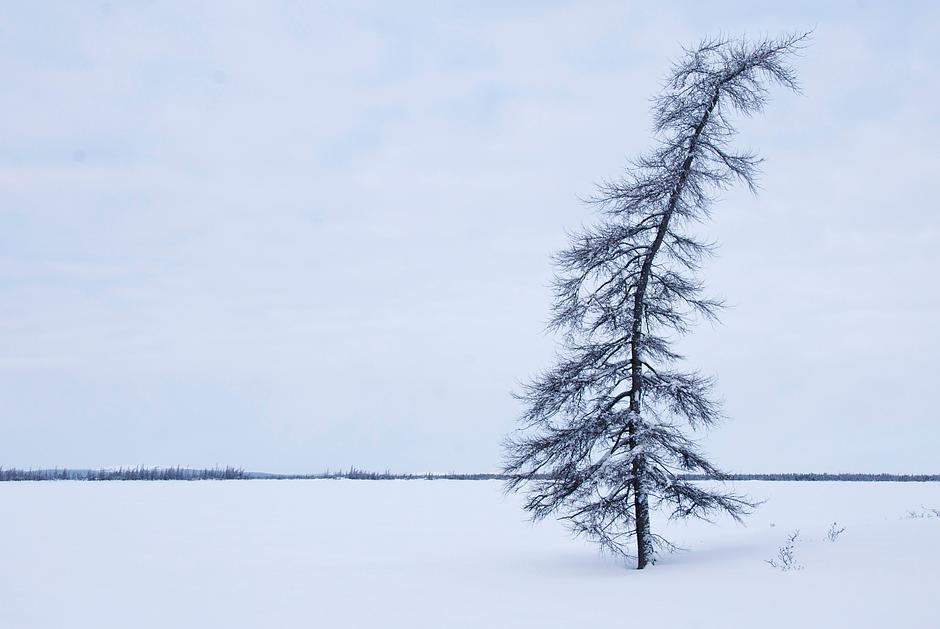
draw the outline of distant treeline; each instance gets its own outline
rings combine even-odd
[[[940,481],[940,474],[882,474],[860,473],[774,473],[770,474],[727,474],[723,476],[723,480],[740,481],[845,481],[868,482],[935,482]],[[713,480],[705,475],[681,475],[688,480]]]
[[[245,479],[249,477],[243,469],[231,467],[220,467],[200,469],[178,467],[150,468],[142,467],[92,470],[88,469],[70,469],[64,468],[29,470],[12,468],[8,469],[0,468],[0,481],[38,481],[61,480],[110,481],[135,480],[222,480]]]
[[[306,474],[291,474],[247,473],[248,477],[260,479],[331,479],[370,480],[502,480],[508,477],[504,475],[491,473],[426,473],[422,474],[402,473],[393,473],[387,469],[382,472],[377,472],[351,467],[346,470],[328,471],[322,473]]]
[[[0,481],[41,481],[64,480],[99,481],[168,480],[191,480],[310,479],[392,480],[481,480],[504,479],[502,475],[485,473],[463,474],[454,473],[436,474],[407,474],[393,473],[388,470],[377,472],[351,467],[345,470],[329,471],[310,474],[277,474],[258,472],[246,472],[242,468],[220,467],[197,469],[180,467],[152,468],[139,466],[131,468],[103,469],[71,469],[67,468],[35,469],[0,468]]]
[[[329,471],[311,474],[277,474],[245,471],[241,468],[231,467],[218,467],[198,469],[180,467],[150,468],[140,466],[132,468],[102,469],[97,470],[60,468],[50,469],[5,469],[0,466],[0,481],[37,481],[70,480],[94,481],[175,480],[237,480],[268,479],[277,480],[316,479],[381,480],[508,480],[508,475],[491,473],[427,473],[423,474],[395,473],[388,470],[377,472],[351,467],[345,470]],[[848,481],[863,482],[940,482],[940,474],[898,474],[820,473],[775,473],[771,474],[727,474],[723,479],[735,481]],[[715,480],[707,475],[679,475],[686,480]]]

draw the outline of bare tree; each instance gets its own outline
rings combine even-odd
[[[753,506],[747,500],[680,477],[683,472],[695,472],[718,478],[723,477],[682,430],[683,423],[694,429],[716,423],[721,411],[710,395],[712,378],[675,368],[682,357],[671,348],[672,337],[686,333],[696,316],[714,319],[722,303],[703,296],[698,270],[712,247],[694,236],[693,227],[708,217],[715,193],[741,180],[753,190],[759,159],[754,154],[733,152],[728,145],[736,133],[730,115],[757,113],[766,104],[768,85],[779,84],[797,91],[796,77],[787,60],[807,42],[807,34],[756,42],[720,39],[705,40],[674,65],[663,92],[653,103],[657,148],[633,162],[622,179],[601,185],[594,199],[602,219],[573,238],[570,247],[556,256],[555,300],[550,328],[564,333],[564,349],[555,366],[532,381],[519,397],[527,403],[519,435],[507,440],[505,470],[510,491],[527,490],[526,508],[536,520],[555,513],[577,531],[614,552],[630,556],[628,543],[635,538],[637,567],[643,569],[668,542],[650,530],[650,508],[669,507],[671,517],[707,517],[721,511],[739,519]]]

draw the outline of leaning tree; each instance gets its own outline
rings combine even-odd
[[[643,569],[668,542],[651,530],[650,509],[666,508],[671,518],[702,517],[724,512],[739,520],[753,506],[746,498],[688,479],[688,474],[722,477],[684,430],[712,425],[721,417],[719,406],[711,396],[712,378],[677,368],[682,358],[672,346],[676,336],[686,333],[697,316],[713,320],[722,303],[702,295],[699,269],[712,246],[695,235],[695,226],[707,218],[716,193],[741,180],[754,191],[759,157],[729,148],[735,132],[731,116],[760,112],[774,83],[796,91],[796,77],[788,61],[806,43],[806,34],[756,42],[720,39],[704,41],[677,62],[653,108],[657,147],[634,161],[621,179],[601,185],[593,201],[600,208],[600,221],[573,237],[569,248],[556,255],[555,298],[550,328],[564,334],[564,347],[556,364],[528,384],[520,395],[526,406],[519,433],[507,440],[505,467],[510,491],[526,490],[525,507],[536,520],[555,513],[573,529],[616,553],[630,557],[630,541],[635,539],[637,567]]]

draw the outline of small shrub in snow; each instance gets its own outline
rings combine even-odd
[[[920,510],[912,510],[908,512],[907,518],[910,519],[935,518],[940,518],[940,509],[923,507],[923,505]]]
[[[787,537],[787,542],[778,549],[777,557],[765,561],[770,565],[783,571],[800,570],[804,567],[796,561],[795,552],[795,545],[799,538],[799,530],[796,530]]]
[[[831,542],[835,542],[839,537],[845,530],[845,527],[838,527],[837,523],[833,522],[831,526],[826,535],[826,539]]]

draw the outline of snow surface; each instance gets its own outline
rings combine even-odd
[[[940,627],[940,517],[910,518],[909,512],[940,507],[939,483],[741,482],[736,489],[767,501],[744,527],[729,521],[669,525],[668,535],[688,550],[667,556],[646,572],[631,570],[569,535],[557,522],[528,523],[516,497],[503,497],[498,481],[267,481],[179,482],[53,482],[0,484],[0,626],[5,629],[58,628],[384,628],[725,627]],[[767,564],[795,528],[802,532],[794,552],[803,569],[783,573]],[[833,521],[846,529],[834,543],[824,538]]]

